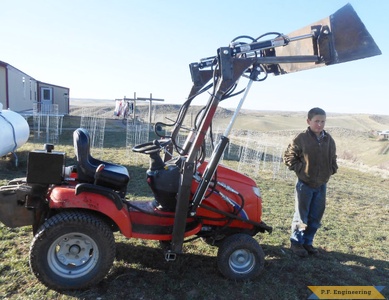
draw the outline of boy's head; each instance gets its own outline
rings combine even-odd
[[[316,107],[311,109],[308,113],[308,115],[307,122],[312,132],[319,136],[324,128],[326,120],[326,114],[324,110],[320,108]]]
[[[308,113],[308,119],[311,120],[314,116],[319,115],[326,116],[326,112],[322,109],[318,107],[314,107],[316,108],[312,108]]]

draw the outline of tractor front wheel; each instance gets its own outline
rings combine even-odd
[[[228,237],[223,241],[218,250],[217,258],[217,262],[219,270],[226,278],[234,280],[248,280],[257,277],[262,271],[264,267],[265,256],[261,247],[255,239],[249,235],[245,234],[235,234]]]
[[[95,284],[102,280],[111,268],[115,257],[115,240],[111,229],[106,223],[96,216],[87,212],[75,211],[65,211],[54,216],[46,221],[38,230],[32,242],[30,250],[30,266],[33,272],[40,281],[48,287],[57,290],[82,289]]]

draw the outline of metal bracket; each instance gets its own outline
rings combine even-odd
[[[167,262],[174,261],[176,260],[177,256],[177,254],[176,253],[171,251],[172,250],[169,250],[165,252],[165,259]]]
[[[218,50],[221,72],[222,77],[225,81],[234,79],[233,78],[233,65],[232,52],[231,48],[227,47],[223,47]]]
[[[324,25],[321,29],[317,40],[319,48],[320,53],[319,54],[320,58],[320,62],[324,62],[325,64],[329,64],[333,62],[334,60],[334,49],[331,36],[331,32],[329,27],[328,25]]]

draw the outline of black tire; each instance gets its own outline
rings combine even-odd
[[[234,280],[248,280],[257,277],[264,269],[265,256],[261,247],[255,239],[249,235],[245,234],[234,234],[234,235],[227,237],[219,247],[217,257],[217,262],[219,270],[226,278]]]
[[[83,289],[96,284],[102,280],[111,268],[115,257],[116,247],[113,233],[109,226],[99,218],[91,214],[79,211],[67,211],[58,214],[47,220],[39,229],[32,242],[30,249],[30,266],[32,271],[39,280],[46,286],[55,290],[62,290]]]

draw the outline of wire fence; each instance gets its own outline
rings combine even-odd
[[[33,129],[34,141],[37,142],[53,143],[54,144],[58,143],[59,139],[60,127],[60,121],[62,121],[62,116],[58,114],[58,104],[48,104],[37,102],[33,104]]]
[[[230,141],[222,156],[221,160],[227,162],[234,162],[234,166],[238,171],[250,175],[262,172],[272,173],[273,178],[290,178],[294,176],[283,163],[282,158],[283,151],[286,149],[286,140],[291,140],[294,133],[289,133],[283,136],[278,134],[244,130],[233,131],[229,137]],[[144,161],[143,155],[138,155],[132,152],[132,148],[136,145],[142,144],[158,138],[154,133],[154,128],[153,124],[135,124],[129,120],[125,123],[126,137],[126,149],[128,152],[129,163],[135,165]],[[103,153],[103,149],[105,126],[105,118],[91,108],[87,108],[82,110],[81,127],[87,128],[91,136],[91,147],[95,156],[97,151],[102,158]],[[211,141],[210,134],[206,135],[205,144],[205,149],[206,159],[210,158],[215,147],[223,133],[225,128],[220,125],[214,124],[213,128],[213,138]],[[152,111],[152,121],[162,121],[173,118],[172,113],[168,114],[157,114],[155,107]],[[179,145],[183,145],[187,136],[185,133],[177,137],[177,141]],[[148,111],[143,114],[139,114],[139,118],[148,119]],[[166,132],[167,136],[171,132]],[[187,123],[187,127],[191,126]]]
[[[246,133],[243,137],[239,135],[231,135],[230,142],[224,152],[222,157],[222,161],[232,161],[237,162],[237,171],[247,174],[257,174],[260,172],[271,172],[274,178],[288,178],[293,175],[284,164],[282,160],[282,154],[285,149],[284,144],[268,142],[261,133],[253,131]],[[135,125],[127,124],[126,145],[127,151],[131,152],[132,147],[136,145],[148,142],[156,138],[152,133],[149,125]],[[216,130],[213,135],[213,143],[207,134],[205,142],[205,149],[206,159],[210,158],[214,148],[220,139],[222,135],[221,131]],[[133,164],[137,164],[141,156],[132,154],[128,156]],[[186,139],[186,135],[178,135],[177,140],[178,144],[182,145]]]
[[[80,127],[87,129],[89,133],[90,137],[90,146],[93,151],[93,156],[100,159],[103,157],[104,152],[103,148],[104,142],[105,129],[106,119],[99,114],[98,110],[91,108],[82,108],[80,123]]]
[[[223,155],[223,160],[232,161],[237,161],[237,170],[242,173],[249,174],[257,174],[260,172],[270,172],[273,174],[273,178],[279,177],[284,178],[290,177],[292,175],[283,162],[282,157],[285,146],[281,143],[273,142],[262,133],[253,131],[249,131],[243,136],[236,132],[229,137],[230,142]],[[220,139],[222,133],[214,134],[218,138],[214,140]],[[211,148],[211,144],[207,138],[207,147]],[[207,151],[207,157],[211,156],[211,152]]]
[[[134,146],[148,142],[150,137],[150,125],[146,124],[138,125],[134,125],[129,122],[127,122],[126,131],[126,147],[127,151],[129,154],[128,156],[130,160],[130,164],[137,164],[139,163],[139,159],[143,159],[138,155],[136,155],[130,154],[131,150]]]

